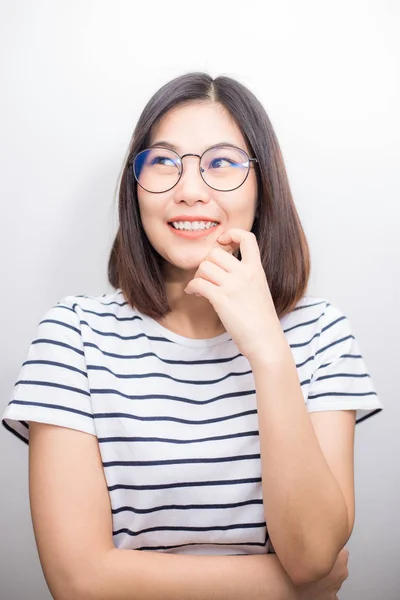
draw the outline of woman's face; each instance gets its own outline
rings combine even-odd
[[[165,274],[183,275],[182,279],[197,269],[222,233],[231,228],[239,228],[250,231],[254,221],[257,199],[257,182],[254,168],[250,168],[249,174],[243,185],[232,191],[217,191],[208,186],[203,180],[199,171],[199,158],[192,156],[188,156],[183,159],[183,174],[176,186],[168,191],[161,193],[153,193],[146,191],[138,185],[137,190],[140,214],[144,230],[150,242],[155,249],[165,260],[164,268]],[[155,145],[160,142],[172,144],[180,156],[189,153],[201,155],[205,150],[217,144],[228,143],[244,149],[251,157],[251,153],[240,130],[224,107],[217,103],[205,102],[189,104],[172,109],[153,128],[149,145]],[[219,225],[206,234],[196,238],[186,238],[175,233],[169,223],[177,216],[203,216],[212,221],[218,221]]]

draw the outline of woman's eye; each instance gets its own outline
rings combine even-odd
[[[229,159],[227,158],[216,158],[211,161],[209,167],[212,168],[216,168],[229,166],[233,166],[235,163]]]
[[[166,157],[159,156],[152,159],[151,164],[159,164],[167,166],[175,166],[175,161],[174,163],[173,159]]]

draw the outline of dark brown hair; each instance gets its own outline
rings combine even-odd
[[[137,186],[130,162],[137,153],[148,147],[152,127],[172,108],[191,102],[217,102],[225,107],[239,127],[254,157],[258,159],[256,170],[258,190],[257,212],[252,229],[258,242],[261,259],[274,303],[279,318],[290,312],[306,291],[310,272],[310,261],[308,244],[293,201],[281,152],[273,128],[264,108],[252,92],[235,79],[225,76],[220,76],[214,79],[206,73],[194,72],[177,77],[160,88],[146,105],[136,125],[119,182],[119,228],[111,250],[108,267],[109,282],[116,288],[120,288],[129,304],[150,317],[160,318],[170,312],[163,280],[162,258],[151,245],[141,223],[137,197]]]

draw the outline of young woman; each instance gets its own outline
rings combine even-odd
[[[232,78],[193,73],[181,76],[162,87],[147,104],[136,126],[119,185],[119,228],[109,260],[109,279],[116,291],[100,297],[70,296],[57,303],[42,319],[3,419],[4,425],[26,442],[29,438],[30,497],[34,530],[43,571],[53,598],[109,600],[291,599],[332,600],[347,576],[347,543],[354,524],[353,446],[356,415],[361,419],[382,409],[346,316],[324,299],[308,297],[309,257],[307,243],[292,199],[279,145],[263,106],[247,88]]]

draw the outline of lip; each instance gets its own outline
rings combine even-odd
[[[202,237],[206,237],[219,228],[220,225],[214,226],[207,229],[200,230],[194,231],[187,231],[175,229],[169,222],[168,226],[173,233],[181,237],[189,239],[194,239]],[[196,220],[202,220],[200,219],[193,219]]]
[[[212,217],[200,215],[190,215],[192,216],[186,215],[179,215],[168,219],[168,223],[176,221],[188,221],[190,222],[201,221],[220,222],[216,219],[213,219]]]

